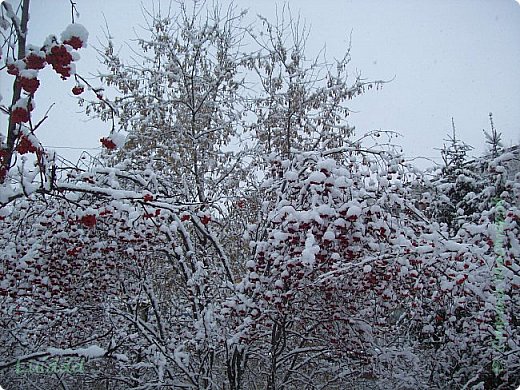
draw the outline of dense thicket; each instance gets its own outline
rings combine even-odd
[[[148,14],[148,30],[138,42],[132,62],[119,57],[110,41],[103,52],[105,93],[91,87],[66,62],[87,41],[82,29],[73,24],[61,40],[49,38],[44,47],[27,51],[21,39],[28,1],[22,2],[20,21],[10,7],[3,6],[13,28],[6,40],[25,49],[4,53],[19,96],[4,110],[9,116],[8,136],[2,146],[2,185],[0,189],[0,384],[9,389],[50,388],[121,389],[187,388],[192,389],[333,389],[360,388],[509,389],[519,384],[519,264],[520,182],[518,149],[500,150],[497,131],[492,130],[492,155],[469,161],[468,148],[453,135],[442,152],[444,167],[437,172],[423,173],[409,165],[391,143],[393,133],[378,132],[356,135],[349,119],[348,100],[383,83],[348,77],[349,54],[332,63],[306,57],[304,32],[296,19],[260,20],[258,25],[245,24],[246,13],[183,3],[168,15]],[[112,125],[112,132],[101,140],[105,152],[88,163],[66,165],[40,146],[30,108],[37,91],[20,84],[33,55],[40,58],[39,66],[52,65],[60,75],[77,79],[76,91],[90,115],[96,115]],[[20,106],[29,117],[20,118]]]

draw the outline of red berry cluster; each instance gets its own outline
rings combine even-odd
[[[67,250],[66,253],[69,256],[76,256],[82,251],[83,247],[81,245],[77,245],[79,246],[76,246]]]
[[[154,213],[148,213],[146,212],[143,217],[146,219],[148,219],[152,218],[157,217],[161,214],[161,210],[160,209],[156,209]]]
[[[116,144],[109,138],[104,137],[100,139],[100,141],[104,147],[110,150],[112,150],[116,149]]]
[[[47,53],[46,60],[53,68],[57,73],[61,75],[61,78],[65,80],[66,78],[70,77],[70,72],[71,70],[70,65],[73,59],[71,53],[67,50],[66,46],[62,44],[63,45],[56,45],[51,47]]]
[[[73,72],[74,51],[86,46],[86,41],[88,34],[82,26],[70,25],[64,32],[61,43],[54,37],[49,38],[43,46],[39,48],[29,45],[25,57],[17,60],[7,59],[6,64],[7,73],[16,77],[16,85],[24,91],[28,96],[19,99],[10,109],[10,117],[11,123],[18,124],[29,122],[31,117],[30,113],[34,107],[33,101],[35,93],[41,85],[38,79],[38,72],[48,64],[60,75],[63,80],[69,78]],[[42,150],[35,147],[28,138],[22,135],[19,139],[15,151],[21,154],[36,153],[39,160],[42,156]],[[4,164],[5,158],[0,158],[0,181],[4,179],[9,169]],[[72,90],[73,95],[79,95],[84,92],[84,86],[77,84]],[[116,145],[111,139],[105,139],[102,143],[109,149],[115,149]],[[83,220],[86,226],[93,226],[96,217],[91,216]]]
[[[80,38],[74,36],[61,44],[55,44],[49,47],[44,47],[39,50],[30,49],[28,54],[20,61],[13,62],[7,64],[7,73],[11,75],[17,76],[17,81],[23,90],[32,96],[40,86],[40,82],[37,77],[37,71],[43,69],[48,62],[57,73],[61,75],[63,80],[71,76],[71,64],[74,58],[65,45],[66,44],[71,46],[75,49],[82,47],[83,43]],[[13,123],[25,123],[29,121],[30,117],[30,111],[32,111],[32,106],[24,107],[17,104],[12,108],[11,117]],[[78,85],[71,90],[76,96],[84,91],[83,87]]]
[[[45,58],[38,55],[32,52],[33,53],[31,53],[25,57],[24,61],[27,69],[42,70],[45,66],[46,62]]]
[[[78,85],[78,86],[73,87],[72,89],[72,93],[75,95],[79,95],[84,92],[84,88],[83,87]]]
[[[87,227],[91,228],[95,226],[96,224],[96,217],[93,215],[85,215],[79,219],[79,222]]]
[[[18,107],[13,110],[11,114],[11,118],[14,123],[20,123],[24,122],[24,123],[28,122],[30,118],[28,110],[22,107]]]
[[[34,105],[32,101],[27,99],[20,99],[17,103],[12,109],[11,114],[11,119],[13,123],[17,123],[28,122],[30,118],[29,112],[34,110]]]
[[[37,149],[32,143],[26,136],[21,136],[18,144],[16,149],[18,153],[23,154],[36,152]]]
[[[9,64],[7,64],[7,73],[11,75],[17,76],[19,74],[19,70],[17,66],[15,64],[11,63]]]
[[[83,47],[83,43],[81,39],[79,37],[75,36],[74,36],[69,39],[62,42],[65,44],[67,44],[71,46],[75,49],[77,50]]]
[[[23,90],[30,94],[34,94],[38,88],[40,84],[40,81],[36,78],[32,78],[20,77],[19,80]]]

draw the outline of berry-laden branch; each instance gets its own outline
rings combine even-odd
[[[0,184],[7,182],[10,169],[16,164],[16,154],[34,153],[37,157],[37,162],[42,180],[42,184],[49,179],[45,173],[48,168],[52,172],[52,168],[48,167],[47,154],[38,140],[35,133],[45,119],[47,115],[34,126],[31,113],[35,107],[35,95],[41,84],[38,78],[39,71],[50,65],[57,74],[64,80],[75,74],[75,61],[79,59],[77,50],[87,46],[88,32],[83,25],[72,23],[62,33],[59,40],[56,36],[49,36],[41,47],[28,45],[26,39],[28,27],[29,11],[29,0],[24,0],[21,6],[21,18],[19,22],[10,5],[4,2],[3,6],[15,27],[16,35],[11,38],[17,41],[18,55],[6,58],[6,66],[1,70],[6,70],[8,74],[14,76],[13,91],[10,108],[5,109],[9,117],[6,143],[0,148]],[[76,86],[72,89],[74,94],[81,93]],[[74,12],[75,7],[72,2]]]
[[[91,85],[85,78],[78,74],[75,74],[76,81],[81,80],[85,84],[95,93],[97,98],[108,106],[112,114],[111,117],[112,126],[111,129],[112,134],[115,130],[115,118],[117,113],[116,109],[111,102],[104,97],[102,93],[104,88],[96,88]],[[73,95],[81,95],[84,91],[84,86],[78,82],[76,86],[72,90]],[[108,145],[103,142],[104,137],[100,142],[108,149],[116,149],[116,144],[108,138],[107,140],[111,141],[113,145]]]

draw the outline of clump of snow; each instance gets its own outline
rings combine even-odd
[[[33,69],[24,69],[19,72],[20,76],[24,78],[29,79],[37,78],[38,74],[38,71]]]
[[[309,176],[308,180],[312,183],[323,183],[327,178],[325,174],[319,171],[313,171]]]
[[[417,253],[422,254],[433,252],[434,250],[435,249],[428,245],[421,245],[423,246],[418,246],[416,249]]]
[[[86,348],[72,349],[61,349],[49,347],[47,350],[47,352],[54,356],[73,355],[82,356],[88,358],[96,358],[104,356],[108,352],[100,347],[96,345],[91,346]]]
[[[30,103],[28,98],[21,98],[17,100],[17,101],[12,107],[13,110],[17,108],[20,108],[32,110],[36,107],[35,106],[34,100],[31,100]]]
[[[362,209],[358,206],[353,205],[351,206],[350,206],[347,212],[347,217],[354,216],[358,216],[362,213]]]
[[[282,280],[276,280],[275,283],[275,287],[279,288],[283,288],[284,286],[284,284]]]
[[[83,25],[76,23],[72,24],[69,24],[66,28],[61,35],[61,41],[67,41],[75,37],[79,38],[82,43],[82,47],[87,47],[87,43],[89,34],[87,30]]]
[[[285,178],[290,181],[297,181],[298,179],[298,172],[294,171],[289,171],[285,173]]]
[[[110,138],[114,143],[118,149],[124,146],[125,143],[127,138],[127,134],[122,132],[115,132],[110,135]]]
[[[333,241],[335,238],[335,233],[331,230],[327,230],[324,235],[323,238],[325,240]]]
[[[4,8],[5,9],[7,18],[12,20],[15,25],[19,27],[20,23],[20,19],[17,17],[16,13],[9,2],[5,1],[7,2],[0,1],[0,3]],[[3,29],[7,29],[8,27],[8,23],[6,22],[7,23],[2,23],[2,27]]]
[[[113,354],[114,358],[120,361],[124,362],[128,362],[129,360],[128,356],[124,354]]]
[[[320,248],[316,243],[314,235],[310,232],[307,236],[305,243],[305,248],[302,253],[301,256],[302,263],[312,267],[314,265],[315,261],[315,255],[319,252]]]
[[[339,188],[347,188],[352,185],[351,180],[350,180],[343,176],[341,176],[335,179],[335,186]]]
[[[427,324],[423,326],[422,332],[425,333],[433,333],[434,331],[434,329],[432,325],[428,324]]]

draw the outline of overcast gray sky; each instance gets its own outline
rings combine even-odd
[[[352,32],[351,72],[359,71],[365,78],[394,80],[379,91],[372,91],[352,101],[352,109],[358,112],[350,119],[359,133],[375,129],[395,130],[404,136],[400,141],[407,156],[422,156],[439,157],[435,148],[441,147],[454,117],[457,130],[461,138],[476,148],[476,154],[484,149],[483,129],[489,129],[488,113],[493,111],[496,128],[503,133],[503,139],[507,145],[520,143],[520,5],[513,0],[288,0],[293,14],[299,12],[311,27],[308,45],[310,53],[316,53],[326,44],[328,57],[340,56],[346,49]],[[42,113],[54,102],[49,119],[37,134],[46,145],[97,149],[100,136],[108,134],[109,124],[85,121],[85,116],[76,114],[79,110],[70,92],[73,81],[62,82],[49,68],[42,72],[42,84],[51,87],[39,89],[37,97],[38,111]],[[151,6],[152,0],[75,0],[80,14],[78,21],[90,31],[89,48],[81,50],[82,59],[78,63],[78,73],[85,74],[100,69],[93,46],[100,46],[98,39],[103,40],[104,15],[116,44],[122,44],[135,36],[133,30],[142,20],[140,5]],[[50,32],[59,35],[71,19],[69,0],[32,0],[29,41],[39,45]],[[271,18],[284,2],[269,0],[235,0],[238,8],[248,8],[250,18],[259,13]],[[3,71],[0,80],[5,105],[8,94],[4,91],[11,81]],[[60,153],[72,158],[79,156],[77,149],[58,149]]]

